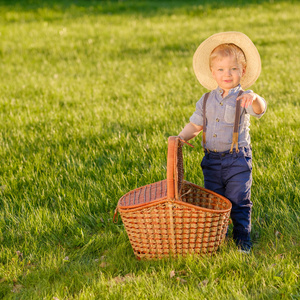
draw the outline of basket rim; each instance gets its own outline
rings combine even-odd
[[[127,206],[120,206],[119,203],[123,197],[124,197],[132,192],[132,191],[129,192],[121,197],[118,202],[118,206],[117,207],[120,212],[124,210],[124,212],[129,210],[133,212],[141,209],[148,208],[152,206],[156,206],[159,202],[163,203],[166,202],[170,202],[182,205],[206,212],[221,213],[225,213],[231,210],[232,206],[232,203],[225,197],[217,193],[205,188],[199,186],[193,183],[183,180],[183,183],[186,184],[192,185],[192,186],[197,188],[214,195],[226,202],[229,206],[229,208],[220,210],[210,209],[199,206],[193,205],[180,200],[176,200],[175,198],[170,198],[166,196],[150,202],[148,203],[144,203]],[[146,185],[139,188],[140,189],[150,185]],[[165,181],[167,180],[163,180],[161,181]]]

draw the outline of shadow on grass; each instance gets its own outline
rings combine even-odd
[[[268,4],[273,4],[275,0],[252,0],[248,1],[242,0],[233,1],[229,0],[225,0],[221,1],[217,0],[204,0],[200,2],[195,0],[179,1],[134,1],[118,0],[107,1],[95,0],[88,1],[82,0],[50,0],[46,1],[36,0],[21,0],[12,2],[11,0],[1,0],[0,5],[12,11],[37,11],[41,9],[47,9],[63,13],[68,11],[75,16],[79,14],[99,15],[104,14],[114,15],[121,14],[135,14],[143,16],[152,16],[156,14],[172,14],[178,12],[189,15],[200,16],[219,8],[229,7],[243,7],[267,3]],[[285,2],[284,0],[280,0],[275,2]]]

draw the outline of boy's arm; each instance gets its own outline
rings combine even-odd
[[[195,137],[202,131],[203,127],[195,124],[191,122],[187,124],[181,132],[180,131],[179,137],[186,141],[187,141]]]
[[[239,98],[238,96],[237,100],[242,99],[242,101],[241,106],[246,108],[250,105],[252,105],[253,111],[258,115],[262,114],[265,111],[266,107],[265,103],[262,98],[258,95],[252,92],[250,93],[243,93]]]

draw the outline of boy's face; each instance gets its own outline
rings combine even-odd
[[[230,89],[234,88],[239,84],[241,79],[245,72],[245,68],[243,68],[241,64],[237,62],[236,58],[233,56],[227,56],[225,57],[219,57],[215,58],[212,62],[211,69],[213,78],[215,79],[219,87],[224,90],[227,94]]]

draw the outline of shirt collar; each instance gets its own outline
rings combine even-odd
[[[228,96],[229,96],[238,92],[239,90],[240,92],[241,86],[240,84],[238,85],[234,88],[233,88],[229,91]],[[217,93],[220,95],[222,95],[223,91],[218,85],[217,89]]]

